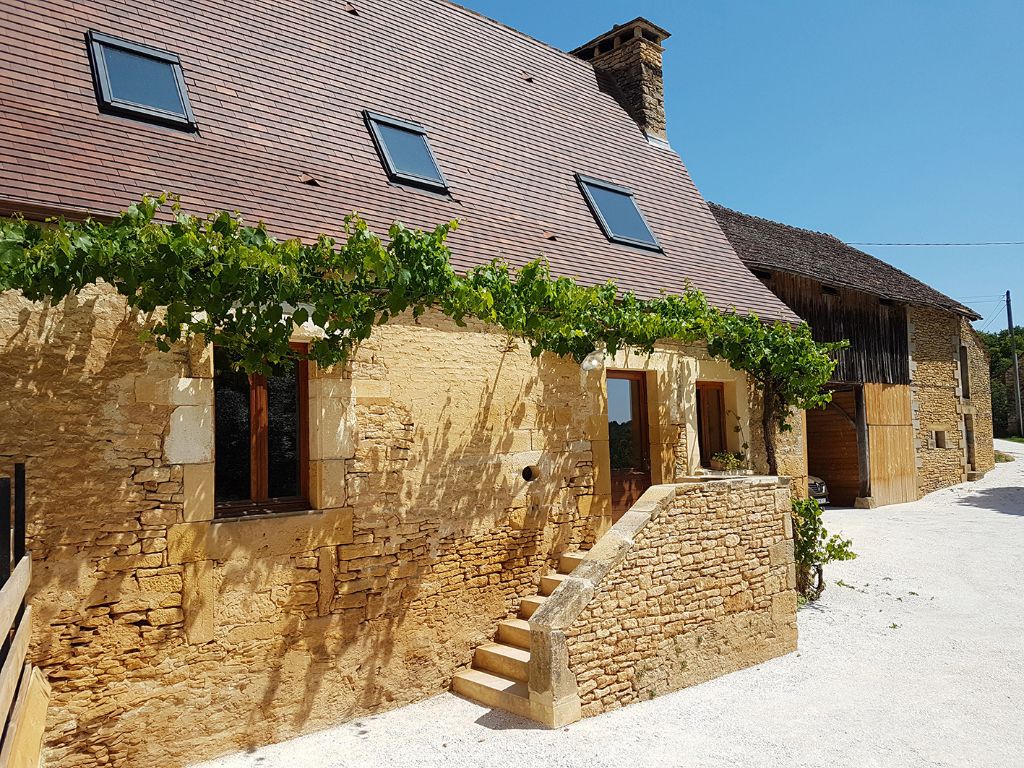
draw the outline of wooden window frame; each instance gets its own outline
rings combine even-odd
[[[634,382],[638,385],[635,389],[631,387],[631,409],[637,421],[637,430],[634,434],[634,440],[640,443],[633,448],[638,448],[641,466],[635,469],[651,472],[651,454],[649,421],[647,409],[649,407],[647,387],[647,379],[645,371],[636,371],[612,369],[606,371],[606,379],[619,379]]]
[[[309,498],[309,427],[308,423],[309,405],[309,361],[303,358],[297,361],[298,412],[299,496],[270,498],[268,494],[269,474],[269,408],[266,376],[259,374],[249,374],[250,410],[250,499],[215,502],[215,519],[226,519],[287,512],[309,511],[312,507]],[[309,347],[305,344],[292,342],[290,346],[293,350],[304,353]]]

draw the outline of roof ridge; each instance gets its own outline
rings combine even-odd
[[[737,214],[746,217],[785,227],[789,229],[808,233],[809,234],[827,236],[846,246],[859,250],[839,238],[831,233],[819,230],[814,230],[789,224],[772,219],[738,210],[708,200],[708,204],[711,208],[715,208]],[[872,256],[866,252],[860,251],[866,255]]]
[[[490,23],[494,26],[511,32],[525,40],[563,56],[568,60],[589,69],[593,70],[592,63],[584,60],[552,44],[534,37],[503,22],[453,0],[433,0],[439,4],[448,6]]]
[[[713,202],[707,201],[714,215],[715,209],[748,219],[754,219],[773,226],[814,236],[828,238],[848,250],[856,253],[922,287],[933,294],[950,303],[945,307],[936,301],[920,302],[963,314],[978,315],[973,309],[940,291],[922,280],[892,264],[874,255],[849,244],[832,233],[808,229],[730,208]],[[876,295],[882,294],[851,282],[844,282],[840,280],[830,279],[829,282]],[[818,279],[815,275],[803,271],[806,276]],[[742,260],[746,260],[743,254],[736,249]]]

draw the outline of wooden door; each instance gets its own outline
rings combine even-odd
[[[651,484],[650,443],[647,410],[646,378],[643,372],[608,371],[607,379],[610,468],[613,520],[617,519],[633,505]]]
[[[727,451],[725,424],[725,409],[724,384],[720,382],[697,382],[696,388],[698,437],[701,467],[709,467],[714,454]]]
[[[913,419],[910,388],[905,385],[890,385],[869,383],[863,386],[868,436],[868,460],[870,468],[870,494],[877,506],[915,501],[918,497]]]

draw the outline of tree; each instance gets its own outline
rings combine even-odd
[[[980,336],[987,346],[990,357],[990,366],[993,426],[995,437],[1007,437],[1012,414],[1016,407],[1016,391],[1012,382],[1013,365],[1010,334],[1007,329],[996,333],[980,332]],[[1024,326],[1015,326],[1014,333],[1019,353],[1024,353]]]
[[[821,507],[815,499],[792,499],[794,531],[794,556],[797,573],[797,591],[810,601],[816,600],[825,589],[824,566],[830,562],[856,559],[857,555],[852,550],[852,542],[837,535],[829,535],[823,524]]]
[[[792,430],[789,420],[793,408],[807,409],[824,407],[831,399],[831,394],[822,390],[822,386],[829,380],[836,364],[833,352],[848,345],[846,341],[826,344],[815,342],[806,323],[795,326],[779,323],[771,324],[751,322],[749,318],[731,314],[721,314],[717,319],[717,325],[709,340],[709,353],[728,359],[735,368],[747,371],[756,383],[762,395],[762,424],[764,445],[770,474],[779,474],[775,441],[776,433]]]

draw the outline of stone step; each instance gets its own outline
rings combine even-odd
[[[567,552],[560,555],[558,571],[561,574],[569,574],[574,570],[585,557],[586,552]]]
[[[457,672],[453,679],[453,688],[454,692],[485,706],[503,709],[524,718],[530,718],[530,703],[527,683],[510,679],[478,669],[470,669]]]
[[[516,646],[499,643],[489,643],[478,647],[475,652],[473,667],[496,675],[523,682],[527,682],[529,678],[530,651]]]
[[[531,644],[530,630],[529,623],[523,619],[516,618],[501,621],[498,626],[497,636],[496,641],[522,648],[529,649]]]
[[[527,619],[541,606],[547,597],[540,595],[523,598],[520,603],[519,612],[520,618]]]
[[[542,577],[541,581],[540,590],[542,595],[548,596],[568,577],[567,574],[552,573]]]

